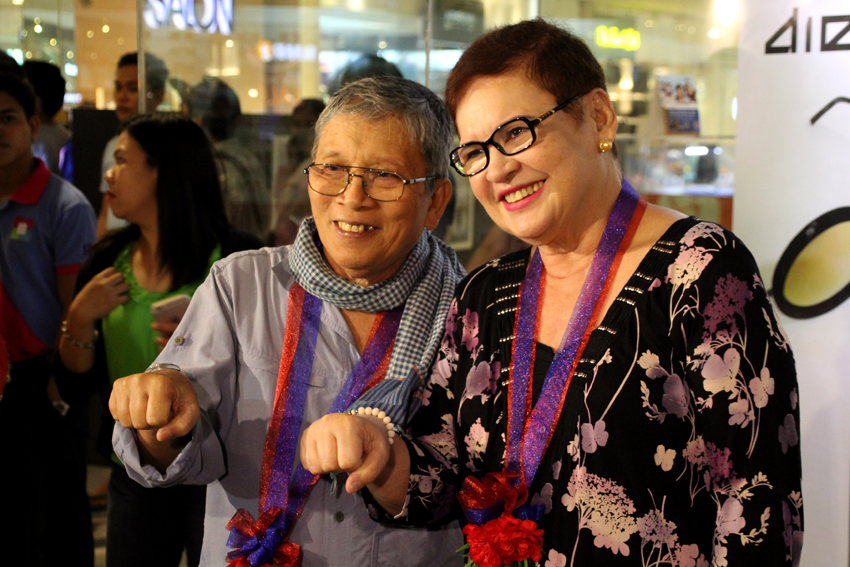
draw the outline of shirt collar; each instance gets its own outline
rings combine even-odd
[[[33,205],[37,203],[43,193],[52,174],[41,159],[38,159],[38,165],[32,174],[9,198],[10,201],[26,205]]]

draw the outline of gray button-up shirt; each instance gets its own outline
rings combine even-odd
[[[204,284],[197,291],[172,340],[156,361],[178,364],[195,385],[201,408],[201,419],[194,428],[192,439],[163,475],[150,465],[141,465],[133,431],[116,424],[112,443],[131,477],[145,486],[168,486],[178,484],[208,484],[204,537],[201,566],[225,566],[229,532],[224,528],[238,508],[245,508],[257,519],[263,446],[273,409],[287,314],[287,295],[294,281],[289,269],[287,247],[240,252],[216,263]],[[462,558],[454,552],[464,544],[456,524],[439,531],[411,530],[386,527],[371,520],[360,495],[348,495],[341,486],[332,495],[330,481],[324,476],[315,486],[290,539],[303,547],[303,566],[461,566]],[[308,396],[301,430],[324,415],[359,358],[354,339],[339,309],[324,302]]]

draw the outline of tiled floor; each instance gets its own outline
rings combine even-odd
[[[95,567],[106,567],[106,524],[107,520],[106,509],[97,511],[93,511],[92,516],[94,543],[95,541]],[[87,487],[89,494],[95,488],[102,484],[108,477],[110,468],[101,466],[90,465],[88,468]],[[180,563],[180,567],[186,567],[186,559],[185,554]]]

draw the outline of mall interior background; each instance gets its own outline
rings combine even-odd
[[[165,60],[172,80],[162,110],[180,110],[179,83],[195,85],[205,76],[220,77],[238,93],[244,116],[239,135],[263,161],[272,187],[280,182],[275,173],[287,169],[285,147],[290,134],[288,118],[296,104],[304,98],[327,99],[336,87],[343,67],[365,53],[376,54],[396,64],[406,78],[421,82],[442,96],[447,75],[465,47],[486,29],[540,15],[581,34],[605,67],[609,90],[621,120],[618,140],[624,172],[646,198],[731,227],[734,183],[739,3],[735,0],[137,0],[2,0],[0,7],[0,47],[19,60],[47,60],[62,68],[67,81],[66,120],[92,143],[76,159],[76,184],[98,205],[99,159],[102,146],[114,133],[107,110],[114,108],[112,86],[115,64],[121,54],[141,48]],[[688,77],[695,83],[699,130],[670,136],[659,96],[658,77]],[[477,205],[464,179],[458,179],[456,212],[446,238],[465,260],[489,231],[490,221]]]

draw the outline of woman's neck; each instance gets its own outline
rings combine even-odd
[[[548,277],[555,280],[569,280],[581,275],[579,285],[583,282],[585,274],[591,263],[607,224],[619,192],[606,191],[598,196],[594,201],[581,208],[581,212],[573,215],[573,220],[550,241],[537,245]]]
[[[140,236],[134,245],[132,255],[132,269],[137,281],[141,287],[150,292],[161,292],[169,290],[171,286],[171,275],[161,261],[159,254],[159,247],[158,226],[140,226]]]

